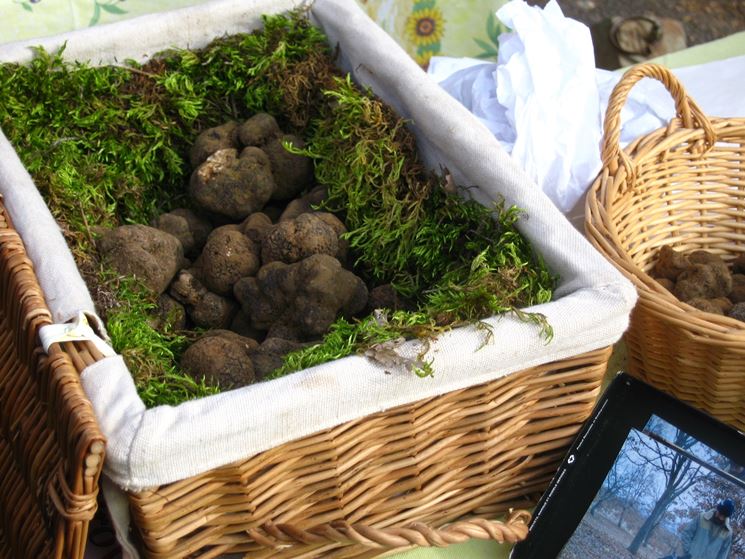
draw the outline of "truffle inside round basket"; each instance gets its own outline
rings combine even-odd
[[[502,540],[525,536],[525,516],[513,515],[506,526],[490,521],[515,505],[529,505],[546,485],[572,437],[592,408],[613,342],[624,331],[635,295],[630,283],[600,257],[502,151],[487,130],[426,77],[403,52],[355,6],[333,0],[317,0],[309,12],[315,27],[295,17],[256,17],[282,7],[260,3],[222,2],[70,35],[61,57],[103,64],[163,51],[162,36],[172,45],[192,48],[195,35],[224,47],[242,41],[223,33],[262,27],[249,41],[272,47],[263,65],[231,50],[178,50],[168,58],[141,59],[143,66],[102,66],[151,87],[146,94],[172,93],[169,118],[192,118],[216,104],[243,103],[248,114],[234,114],[237,128],[261,114],[273,114],[285,127],[311,123],[315,130],[299,143],[283,137],[277,152],[313,159],[316,180],[329,190],[322,206],[287,220],[292,231],[329,231],[325,253],[303,257],[341,268],[339,241],[347,241],[350,260],[405,299],[435,295],[456,302],[419,321],[400,311],[342,316],[350,328],[366,323],[375,329],[401,321],[399,333],[366,346],[367,354],[356,354],[357,345],[329,361],[301,361],[291,375],[182,402],[150,400],[157,388],[136,390],[137,351],[102,358],[81,370],[81,381],[108,442],[104,470],[111,483],[110,499],[127,497],[140,552],[149,557],[249,553],[256,557],[326,556],[367,557],[389,548],[457,541],[468,534]],[[21,155],[20,161],[4,142],[2,195],[26,246],[55,319],[62,324],[82,310],[95,317],[95,309],[78,273],[91,273],[75,263],[46,206],[55,211],[55,199],[43,202],[21,164],[23,160],[41,188],[42,165],[27,164],[10,120],[2,125]],[[367,241],[376,256],[394,261],[411,236],[422,236],[420,263],[436,260],[444,253],[467,259],[466,278],[489,278],[498,252],[514,269],[530,253],[538,270],[503,315],[456,315],[468,307],[469,284],[455,284],[453,270],[417,265],[389,278],[360,256]],[[421,163],[384,165],[378,176],[388,188],[391,177],[403,176],[407,190],[392,193],[417,200],[405,213],[389,216],[401,235],[391,239],[356,237],[355,212],[363,226],[370,223],[369,211],[381,202],[373,197],[344,198],[334,186],[358,166],[374,170],[380,153],[361,151],[371,140],[362,134],[378,124],[388,141],[417,148]],[[271,154],[241,137],[236,146],[220,144],[227,121],[215,118],[199,126],[220,145],[210,154],[194,155],[208,139],[178,138],[179,157],[168,157],[161,176],[146,177],[155,186],[192,164],[191,194],[200,197],[219,167],[250,166],[254,177],[271,165]],[[223,219],[204,243],[238,250],[258,241],[261,262],[239,272],[259,275],[266,254],[284,257],[285,241],[265,241],[256,211],[279,212],[270,195],[262,207],[253,197],[242,210],[238,199],[209,209]],[[293,60],[299,38],[313,41],[312,53],[338,51],[337,65],[352,77],[302,75],[315,65]],[[210,294],[227,297],[245,275],[231,284],[230,273],[203,278]],[[197,93],[216,82],[217,72],[225,72],[230,89],[205,102]],[[184,301],[206,296],[189,277],[177,277]],[[142,222],[126,234],[129,248],[148,247],[154,236],[140,237]],[[343,213],[346,232],[340,235],[315,210]],[[124,207],[140,202],[120,179],[114,202]],[[330,112],[332,119],[292,110],[293,98]],[[131,338],[134,330],[108,317],[106,326],[112,337]],[[442,529],[416,536],[401,529],[416,520]],[[59,60],[48,54],[30,64],[54,66],[58,78],[68,78]],[[167,73],[173,65],[208,73],[195,80]],[[72,151],[80,142],[60,133],[51,149]],[[111,145],[92,124],[90,134],[109,158]],[[271,94],[262,70],[284,86],[285,96]],[[140,43],[129,52],[118,51],[137,26]],[[108,231],[92,230],[111,248],[123,244]],[[439,212],[431,223],[415,214],[428,205]],[[550,301],[540,279],[559,278]],[[242,298],[251,302],[258,287],[248,280]],[[101,184],[115,164],[112,156],[99,170]],[[56,169],[46,161],[54,181],[75,169]],[[161,206],[166,191],[154,190],[149,203]],[[432,244],[445,230],[463,234],[442,242]],[[250,327],[258,328],[261,312],[249,310]],[[455,202],[454,185],[465,185],[463,201]],[[49,54],[61,44],[59,37],[43,44]],[[212,355],[223,356],[232,349],[223,341]],[[207,372],[200,366],[192,382],[206,382]],[[158,252],[154,273],[165,267],[165,256]],[[279,198],[312,195],[311,187]],[[171,153],[156,141],[151,152]],[[285,261],[273,266],[282,270],[299,263]],[[126,109],[134,116],[144,108],[134,104]],[[282,225],[264,221],[273,235]],[[235,269],[221,255],[222,271]],[[383,118],[391,110],[407,120]],[[317,335],[305,322],[302,336]],[[460,223],[473,225],[460,232],[452,226]],[[423,340],[397,341],[423,333]],[[447,282],[434,290],[431,278]],[[424,231],[406,228],[424,222]],[[430,185],[420,177],[438,176]],[[358,96],[368,86],[374,95]]]
[[[745,377],[742,373],[745,356],[745,323],[732,317],[702,310],[691,304],[690,293],[666,288],[654,277],[657,260],[663,248],[709,260],[713,255],[726,273],[708,281],[724,281],[723,296],[731,290],[729,271],[745,252],[742,217],[744,167],[742,153],[745,142],[745,118],[713,118],[704,114],[670,70],[655,64],[643,64],[629,70],[615,87],[608,106],[603,143],[603,168],[588,193],[585,227],[592,243],[636,285],[640,297],[625,335],[629,372],[739,429],[745,428]],[[660,80],[675,101],[676,117],[665,127],[637,139],[622,150],[619,144],[621,111],[632,87],[645,77]],[[700,288],[704,279],[689,272],[693,284]]]

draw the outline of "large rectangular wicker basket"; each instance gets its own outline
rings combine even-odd
[[[556,334],[550,343],[539,338],[536,328],[510,317],[487,319],[497,341],[483,347],[476,328],[451,331],[436,339],[435,377],[424,380],[402,374],[387,375],[358,355],[279,379],[173,407],[144,410],[126,369],[116,369],[119,358],[105,358],[88,344],[66,344],[60,358],[75,365],[108,443],[104,473],[115,482],[107,497],[119,522],[132,521],[131,542],[135,552],[152,558],[213,557],[234,553],[252,557],[371,557],[396,548],[447,544],[473,538],[515,541],[527,533],[525,513],[512,513],[504,524],[494,520],[514,507],[531,505],[546,486],[573,437],[594,406],[613,344],[626,328],[635,297],[632,285],[602,258],[510,160],[487,129],[442,91],[378,28],[352,3],[335,0],[316,0],[311,11],[334,45],[338,40],[342,66],[413,123],[422,156],[434,170],[446,165],[460,183],[480,186],[471,190],[486,203],[499,197],[526,210],[519,226],[561,279],[554,301],[531,309],[545,314]],[[67,42],[66,56],[81,57],[94,42],[115,59],[137,58],[172,45],[163,38],[163,27],[182,35],[176,46],[191,46],[237,28],[246,10],[260,8],[269,12],[283,9],[271,1],[225,1],[52,39],[43,44],[48,50]],[[57,322],[67,318],[54,305],[69,304],[71,289],[40,269],[45,266],[47,238],[33,227],[49,210],[31,194],[5,180],[12,164],[0,158],[0,188],[22,234]],[[270,445],[251,442],[278,423],[294,429],[311,413],[274,403],[283,421],[250,415],[261,395],[365,381],[394,404],[369,403],[365,384],[358,384],[359,395],[313,393],[314,415],[335,411],[331,421],[299,425],[303,436],[289,437],[280,431]],[[210,437],[194,436],[219,413],[230,418],[231,429]],[[48,424],[65,424],[79,416],[50,407],[43,409]],[[74,470],[80,447],[73,440],[62,447],[73,454],[59,462]],[[28,57],[22,46],[0,52],[0,60]],[[7,327],[17,329],[28,322],[27,315],[14,311]],[[45,402],[55,402],[61,386],[39,391]],[[401,397],[396,386],[415,386],[417,397]],[[37,556],[14,543],[12,557]],[[34,331],[29,338],[31,354],[41,354]],[[12,532],[14,524],[0,514],[3,532]],[[0,493],[2,512],[13,503],[6,493]],[[14,374],[5,380],[11,391],[22,377]],[[20,464],[18,476],[27,476],[33,465]],[[44,484],[34,486],[40,500],[49,488]],[[134,35],[140,42],[130,49],[125,39]],[[82,486],[95,492],[96,476]],[[81,557],[80,543],[67,556]],[[37,537],[55,540],[53,530]],[[159,428],[166,416],[169,430]]]
[[[625,339],[627,347],[629,371],[650,383],[740,429],[745,430],[745,323],[731,318],[701,311],[678,300],[650,276],[660,247],[667,245],[684,252],[702,249],[718,254],[728,263],[745,253],[745,118],[708,118],[687,95],[671,72],[659,65],[647,64],[630,69],[615,87],[606,114],[602,170],[587,196],[586,229],[589,238],[636,286],[639,296]],[[677,116],[668,126],[636,140],[623,151],[619,148],[620,114],[631,88],[645,76],[662,82],[674,98]]]

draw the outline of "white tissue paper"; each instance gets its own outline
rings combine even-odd
[[[584,24],[565,17],[556,1],[551,0],[544,9],[530,6],[522,0],[513,0],[501,8],[495,15],[513,31],[501,36],[497,64],[474,59],[432,57],[428,73],[484,123],[516,161],[540,186],[558,208],[580,228],[582,219],[582,199],[601,167],[600,156],[603,118],[611,92],[622,73],[596,69],[590,32]],[[673,71],[706,114],[726,117],[745,116],[745,56]],[[644,79],[632,91],[622,113],[621,146],[664,125],[675,115],[673,99],[660,83]]]

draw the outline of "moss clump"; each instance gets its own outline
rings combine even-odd
[[[140,396],[147,407],[165,404],[175,405],[183,401],[218,393],[220,388],[205,383],[203,379],[199,382],[179,372],[175,363],[191,341],[184,333],[175,331],[168,321],[158,330],[152,324],[152,315],[158,306],[152,294],[133,278],[117,276],[108,271],[100,269],[100,284],[110,285],[112,295],[108,300],[108,306],[102,309],[99,304],[99,312],[105,311],[107,328],[114,350],[122,355],[131,371],[135,373]]]
[[[549,300],[554,279],[514,227],[520,210],[498,206],[488,208],[450,193],[443,179],[427,172],[417,159],[415,142],[404,121],[368,92],[361,91],[336,71],[324,36],[300,13],[266,18],[262,31],[220,39],[200,51],[173,50],[147,64],[95,68],[64,63],[60,53],[39,52],[31,66],[0,65],[0,122],[60,224],[111,333],[116,350],[124,355],[135,375],[139,391],[147,405],[172,404],[213,390],[189,380],[173,367],[186,341],[177,333],[150,328],[149,315],[155,304],[144,292],[125,281],[113,281],[101,269],[92,246],[95,227],[148,222],[155,214],[184,203],[184,185],[191,170],[187,163],[189,147],[199,132],[229,120],[241,120],[258,111],[274,114],[284,129],[300,133],[308,140],[304,152],[315,160],[317,180],[329,188],[328,209],[343,215],[355,264],[372,283],[391,282],[400,294],[416,301],[416,311],[394,313],[382,322],[369,318],[356,322],[338,321],[324,342],[290,357],[280,374],[360,351],[404,336],[425,338],[454,325],[476,322],[498,312],[510,311]]]
[[[184,186],[191,171],[187,163],[189,148],[199,131],[231,119],[240,120],[265,107],[273,112],[286,105],[284,121],[296,127],[304,125],[314,115],[314,99],[321,96],[317,82],[302,77],[310,72],[330,74],[326,39],[300,15],[266,19],[263,32],[219,39],[201,51],[173,50],[143,66],[135,65],[98,67],[64,62],[63,52],[49,53],[39,49],[31,65],[1,64],[0,71],[0,126],[11,141],[61,227],[101,315],[107,324],[116,350],[125,356],[146,405],[173,404],[214,391],[177,372],[174,363],[185,345],[170,333],[155,330],[148,324],[154,303],[144,291],[132,288],[101,269],[93,245],[96,226],[111,227],[127,223],[147,223],[154,216],[173,207],[185,205]],[[282,90],[268,85],[270,76],[276,80],[287,70],[295,75]]]

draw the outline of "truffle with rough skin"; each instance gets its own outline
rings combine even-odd
[[[723,268],[716,263],[703,263],[693,264],[690,268],[679,275],[675,285],[674,294],[679,300],[686,301],[697,298],[704,298],[709,299],[728,295],[732,286],[731,276],[728,269]]]
[[[240,229],[244,235],[260,246],[264,236],[272,227],[272,221],[265,213],[257,212],[248,216],[240,225]]]
[[[228,331],[215,330],[208,333],[193,343],[184,353],[181,359],[181,367],[183,371],[197,380],[204,378],[206,383],[213,386],[218,385],[223,389],[229,389],[247,385],[255,382],[255,377],[253,365],[248,353],[259,345],[253,340]]]
[[[314,214],[328,225],[333,228],[337,235],[338,249],[335,255],[338,260],[344,265],[347,263],[347,258],[349,247],[349,242],[343,237],[347,232],[346,226],[333,214],[326,212],[315,212]]]
[[[238,148],[238,122],[228,122],[219,126],[207,129],[198,135],[194,142],[190,151],[190,161],[193,169],[202,164],[209,156],[222,149]]]
[[[162,214],[153,220],[152,225],[156,228],[166,232],[174,236],[180,240],[184,250],[184,254],[188,256],[195,256],[199,254],[212,228],[211,224],[207,221],[199,217],[189,209],[179,208],[167,213]]]
[[[731,265],[733,274],[745,274],[745,254],[741,254],[733,260]]]
[[[233,317],[238,309],[237,305],[232,300],[214,293],[207,291],[199,302],[190,309],[189,315],[196,326],[204,328],[209,328],[228,329],[232,321]]]
[[[156,294],[163,293],[182,264],[184,258],[182,244],[177,238],[170,234],[155,228],[144,225],[125,225],[105,232],[97,241],[97,247],[103,259],[111,265],[118,273],[134,277],[141,281],[146,288]]]
[[[728,296],[732,288],[732,274],[727,264],[719,255],[703,250],[696,250],[689,254],[689,260],[694,266],[699,264],[709,266],[714,272],[717,283],[715,289],[716,292],[710,297],[712,298]]]
[[[667,245],[660,247],[657,257],[657,260],[653,269],[654,276],[658,278],[666,278],[676,282],[678,275],[689,268],[691,264],[688,259],[687,255],[677,251]]]
[[[260,341],[266,338],[266,332],[255,329],[251,324],[250,318],[241,310],[238,310],[234,316],[229,327],[229,330],[242,336],[251,338]]]
[[[314,178],[313,161],[308,157],[292,153],[285,148],[283,143],[288,143],[297,148],[302,148],[306,145],[298,136],[287,134],[268,142],[263,148],[271,162],[271,167],[276,187],[272,194],[272,200],[290,200],[312,185]]]
[[[321,254],[336,255],[339,250],[338,236],[334,228],[316,214],[306,213],[299,216],[295,219],[280,222],[264,235],[261,246],[261,261],[265,264],[275,261],[279,261],[288,264],[297,262],[314,254]]]
[[[267,332],[266,338],[277,338],[299,342],[306,338],[300,331],[300,330],[296,325],[283,323],[284,322],[274,322]]]
[[[202,270],[204,282],[209,290],[220,295],[230,295],[236,281],[242,277],[254,275],[260,267],[260,246],[256,244],[244,234],[230,226],[216,228],[209,236],[202,252]]]
[[[675,285],[674,281],[669,279],[670,278],[662,277],[657,277],[659,278],[655,278],[655,279],[660,285],[666,289],[671,292],[673,292]]]
[[[186,220],[194,244],[191,254],[198,254],[204,245],[208,236],[213,229],[212,224],[206,219],[198,215],[192,210],[185,208],[177,208],[168,213],[182,218]]]
[[[228,329],[237,310],[237,306],[232,300],[211,292],[188,270],[181,270],[176,278],[171,284],[170,295],[186,307],[187,313],[196,326],[206,328]]]
[[[182,244],[184,254],[188,254],[194,247],[194,240],[187,221],[185,218],[169,213],[165,213],[152,220],[152,226],[160,230],[170,234],[177,238]]]
[[[697,298],[686,301],[686,303],[702,311],[717,314],[723,315],[722,307],[713,299]]]
[[[726,315],[733,306],[734,303],[727,297],[718,297],[710,300],[710,302],[715,305],[720,309],[721,313]]]
[[[370,290],[367,308],[370,313],[376,309],[389,309],[393,311],[412,308],[412,304],[401,297],[394,289],[391,284],[385,284],[374,287]]]
[[[266,154],[260,148],[246,147],[240,154],[234,149],[223,149],[213,154],[192,173],[189,188],[189,193],[197,204],[206,211],[234,220],[241,220],[253,213],[261,210],[272,195],[275,185],[271,170],[271,164]]]
[[[157,303],[157,310],[156,323],[152,326],[160,331],[165,329],[178,331],[186,329],[186,312],[184,306],[168,294],[164,293],[159,296]]]
[[[270,141],[280,136],[281,131],[274,117],[266,113],[258,113],[248,119],[238,127],[237,132],[238,138],[243,146],[252,146],[263,147]]]
[[[342,267],[338,260],[326,254],[315,254],[295,264],[271,262],[261,268],[255,278],[243,278],[236,283],[234,292],[244,311],[250,318],[254,327],[261,330],[269,330],[276,322],[296,329],[304,339],[313,339],[323,335],[338,315],[351,316],[364,309],[367,302],[367,288],[361,279]]]
[[[327,189],[324,185],[319,185],[303,196],[290,201],[280,216],[278,221],[283,221],[293,219],[303,213],[311,213],[317,211],[313,206],[317,206],[327,198]]]
[[[250,354],[257,379],[262,379],[282,366],[284,362],[284,357],[289,353],[305,347],[305,344],[299,342],[275,337],[268,338],[256,348],[251,351]]]

